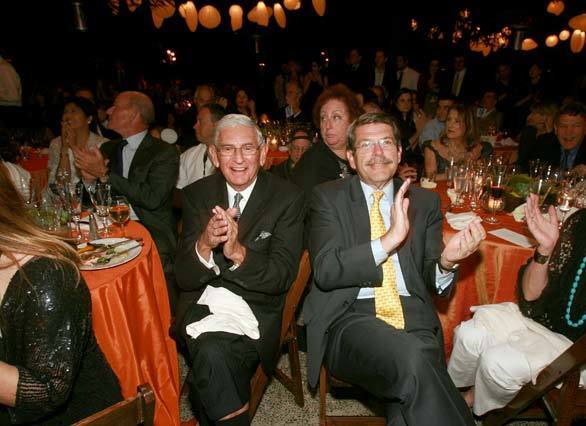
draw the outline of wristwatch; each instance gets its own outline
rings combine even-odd
[[[453,268],[448,269],[442,266],[441,259],[442,261],[442,256],[440,256],[440,260],[438,261],[438,265],[440,272],[445,273],[453,273],[459,268],[459,264],[455,264],[451,267]]]
[[[535,249],[533,257],[533,261],[539,264],[546,264],[549,260],[550,255],[543,255],[540,253],[539,253],[537,249]]]

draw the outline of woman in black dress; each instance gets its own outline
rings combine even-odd
[[[25,213],[23,202],[9,178],[4,167],[0,164],[0,420],[0,424],[18,423],[52,425],[70,424],[117,402],[122,400],[118,381],[97,344],[92,327],[91,304],[89,291],[77,267],[79,259],[75,250],[62,240],[38,228]]]

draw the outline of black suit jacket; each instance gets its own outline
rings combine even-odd
[[[478,79],[473,70],[468,67],[461,83],[460,90],[457,100],[461,102],[467,103],[471,103],[476,100],[479,95],[479,86]],[[455,74],[455,72],[452,72],[449,77],[447,81],[447,90],[451,93],[452,86]]]
[[[529,159],[539,159],[556,167],[560,166],[561,160],[562,148],[556,135],[552,132],[539,136],[536,141],[536,148],[533,152],[529,154]],[[582,164],[586,164],[586,142],[583,141],[579,148],[572,167]]]
[[[179,154],[174,147],[158,139],[151,136],[147,133],[136,152],[130,167],[128,179],[110,172],[109,182],[112,186],[113,193],[125,195],[143,225],[149,230],[160,254],[170,256],[174,255],[176,248],[177,232],[175,219],[172,210],[172,195],[177,179],[179,167]],[[109,166],[111,170],[116,170],[117,160],[117,148],[121,142],[121,139],[105,142],[100,148],[105,158],[110,159]]]
[[[383,276],[381,266],[377,267],[371,250],[370,223],[367,203],[358,176],[330,182],[317,186],[313,192],[310,207],[311,226],[309,248],[314,276],[314,283],[304,303],[304,320],[307,327],[308,361],[308,380],[311,387],[316,385],[328,338],[328,327],[341,316],[356,299],[361,288],[381,286]],[[397,253],[407,288],[411,296],[420,298],[431,311],[435,322],[429,326],[436,331],[441,340],[441,327],[434,308],[430,292],[435,292],[436,265],[443,249],[442,234],[442,219],[439,196],[432,192],[412,186],[408,194],[410,204],[408,212],[410,227],[408,236]],[[398,189],[403,182],[399,179],[394,179],[394,188]]]
[[[222,245],[213,250],[214,261],[219,266],[220,274],[216,275],[213,270],[207,269],[199,260],[195,251],[195,244],[207,225],[212,215],[212,210],[216,205],[228,209],[228,198],[226,182],[222,174],[217,173],[197,181],[182,190],[183,222],[183,235],[180,241],[175,264],[177,282],[182,291],[178,307],[175,334],[180,338],[188,338],[185,333],[185,326],[194,321],[190,311],[207,285],[225,288],[242,297],[250,307],[259,323],[260,339],[254,341],[265,372],[270,373],[276,365],[282,313],[287,291],[296,277],[302,248],[303,220],[305,213],[305,202],[303,192],[293,184],[261,170],[258,175],[255,186],[239,220],[238,240],[248,249],[245,260],[237,269],[230,271],[233,262],[224,257]],[[260,233],[271,233],[268,237],[262,238]]]

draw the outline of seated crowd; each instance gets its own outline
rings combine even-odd
[[[513,98],[504,68],[495,83],[479,94],[463,57],[455,57],[453,75],[445,77],[432,60],[429,71],[420,76],[404,54],[397,57],[396,73],[388,72],[386,52],[377,49],[373,69],[362,68],[360,51],[351,49],[347,69],[337,77],[322,74],[316,61],[304,77],[293,60],[290,74],[275,82],[275,98],[280,102],[273,116],[289,124],[287,161],[267,168],[270,147],[263,135],[263,118],[248,89],[240,88],[224,98],[209,84],[198,85],[192,98],[192,135],[179,132],[180,149],[150,134],[162,111],[149,95],[132,90],[119,93],[102,119],[90,91],[82,90],[63,102],[59,134],[49,145],[49,183],[81,181],[88,190],[98,182],[109,183],[113,193],[126,196],[131,206],[131,219],[140,221],[153,238],[163,265],[175,324],[170,332],[189,363],[189,397],[201,425],[249,425],[250,381],[259,364],[269,377],[278,360],[281,318],[287,292],[296,275],[303,248],[309,249],[314,280],[302,304],[307,334],[307,376],[310,387],[316,387],[322,364],[335,376],[361,387],[384,401],[388,425],[423,425],[474,425],[474,417],[504,406],[549,363],[585,333],[586,290],[582,284],[586,258],[583,235],[586,213],[580,209],[560,227],[553,206],[544,218],[533,195],[526,200],[527,227],[538,244],[533,258],[518,272],[518,303],[482,306],[455,331],[453,354],[446,363],[442,329],[431,297],[448,296],[457,283],[459,266],[478,249],[486,234],[479,218],[444,242],[439,195],[413,184],[423,175],[432,180],[446,180],[446,167],[453,162],[490,157],[493,148],[489,139],[524,111],[517,164],[525,171],[534,159],[586,176],[586,107],[577,101],[551,105],[534,82],[534,94]],[[37,228],[24,213],[26,171],[17,167],[13,147],[3,134],[0,169],[0,407],[13,423],[69,424],[121,399],[118,381],[93,337],[89,293],[77,267],[80,258],[64,240]],[[177,227],[176,207],[181,211],[181,227]]]

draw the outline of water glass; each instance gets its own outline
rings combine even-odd
[[[108,223],[108,219],[110,212],[110,208],[112,200],[111,197],[111,188],[110,184],[106,183],[97,182],[89,192],[92,203],[96,209],[96,213],[100,220],[102,227],[101,231],[104,238],[106,238],[110,235]]]

